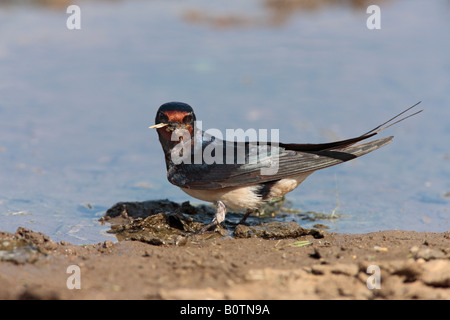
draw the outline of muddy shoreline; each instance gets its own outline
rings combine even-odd
[[[167,202],[163,207],[140,203],[122,203],[112,207],[102,219],[111,223],[111,230],[120,241],[114,243],[110,241],[89,245],[75,245],[64,242],[56,243],[44,234],[20,227],[15,233],[0,232],[0,299],[200,299],[251,299],[450,299],[450,232],[438,233],[406,231],[383,231],[364,234],[345,234],[331,233],[318,229],[304,229],[295,222],[278,223],[270,222],[237,227],[229,225],[203,234],[195,233],[203,224],[195,220],[196,215],[209,214],[187,204],[180,205]],[[193,212],[180,214],[180,209]]]

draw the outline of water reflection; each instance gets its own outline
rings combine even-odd
[[[0,6],[6,7],[17,6],[33,6],[37,7],[55,9],[66,8],[69,6],[74,4],[81,5],[85,2],[91,2],[95,1],[102,2],[119,3],[117,2],[128,1],[126,0],[85,0],[80,1],[78,0],[74,2],[73,0],[0,0]]]
[[[59,8],[66,7],[73,3],[73,1],[67,0],[0,0],[0,6],[8,7],[9,6],[35,6],[53,8]]]
[[[214,28],[249,27],[274,27],[284,25],[297,13],[310,13],[333,7],[349,8],[363,12],[369,5],[373,4],[373,0],[265,0],[259,2],[263,13],[259,14],[250,13],[224,13],[222,8],[218,14],[201,8],[196,8],[186,9],[183,15],[184,20],[190,23],[207,25]],[[377,1],[377,5],[383,4],[389,2],[393,2],[390,0]]]
[[[193,6],[183,10],[182,16],[183,20],[189,23],[207,25],[214,28],[249,27],[255,27],[279,26],[288,22],[294,14],[303,12],[308,13],[314,12],[333,7],[337,7],[348,8],[360,11],[373,4],[373,0],[263,0],[255,2],[260,8],[261,13],[259,14],[244,12],[229,12],[222,6],[220,0],[215,6],[218,12],[212,12],[207,9],[198,1],[177,1],[180,5]],[[71,0],[0,0],[0,6],[33,6],[56,9],[64,8],[75,3]],[[96,0],[99,2],[107,2],[114,3],[131,0]],[[381,5],[394,0],[379,0],[376,5]],[[79,6],[83,5],[83,1],[76,1]]]

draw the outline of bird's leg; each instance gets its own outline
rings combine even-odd
[[[241,220],[239,221],[238,225],[241,224],[243,224],[246,220],[250,214],[254,212],[255,211],[251,209],[247,209],[246,213],[245,214]]]
[[[222,222],[224,221],[226,213],[226,208],[225,204],[221,201],[217,201],[216,207],[216,211],[215,216],[212,221],[212,222],[200,229],[199,233],[203,233],[205,232],[213,226],[217,226],[218,225]]]

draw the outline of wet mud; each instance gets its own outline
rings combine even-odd
[[[47,235],[20,227],[15,233],[0,232],[0,299],[384,299],[450,299],[450,232],[438,233],[406,231],[383,231],[364,234],[337,234],[318,229],[304,229],[296,223],[272,221],[262,218],[247,225],[236,226],[232,214],[222,227],[200,234],[196,232],[212,219],[215,209],[205,206],[193,206],[188,203],[179,204],[164,200],[141,203],[119,203],[111,208],[101,220],[111,226],[111,232],[117,236],[118,242],[105,241],[97,244],[81,245],[52,241]],[[68,282],[73,265],[80,269],[80,289],[69,289]]]
[[[282,239],[295,238],[308,235],[318,238],[324,238],[325,231],[318,229],[304,229],[296,221],[279,221],[263,222],[253,225],[235,223],[227,218],[222,225],[216,227],[210,232],[200,232],[214,217],[214,208],[204,205],[194,206],[187,202],[179,204],[165,200],[134,202],[120,202],[107,211],[100,221],[112,223],[110,233],[114,233],[119,241],[128,240],[138,241],[155,245],[184,245],[190,241],[223,237],[247,238]],[[262,210],[264,216],[272,216],[274,207],[279,206],[281,202],[270,204]],[[231,213],[234,219],[237,214]]]

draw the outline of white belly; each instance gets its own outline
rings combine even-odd
[[[259,185],[251,185],[253,186],[236,187],[232,187],[213,190],[202,190],[181,188],[184,192],[193,197],[205,201],[215,203],[220,200],[228,207],[236,210],[255,209],[261,206],[264,202],[262,198],[257,192],[260,187]],[[287,193],[293,190],[305,180],[308,177],[310,173],[305,173],[300,175],[282,179],[273,185],[270,190],[269,196],[266,200],[283,197]]]
[[[233,187],[214,190],[200,190],[181,188],[184,192],[193,197],[204,201],[211,202],[215,203],[220,200],[229,208],[237,210],[251,209],[255,209],[259,207],[263,202],[261,197],[257,195],[257,191],[259,187],[257,186]]]

